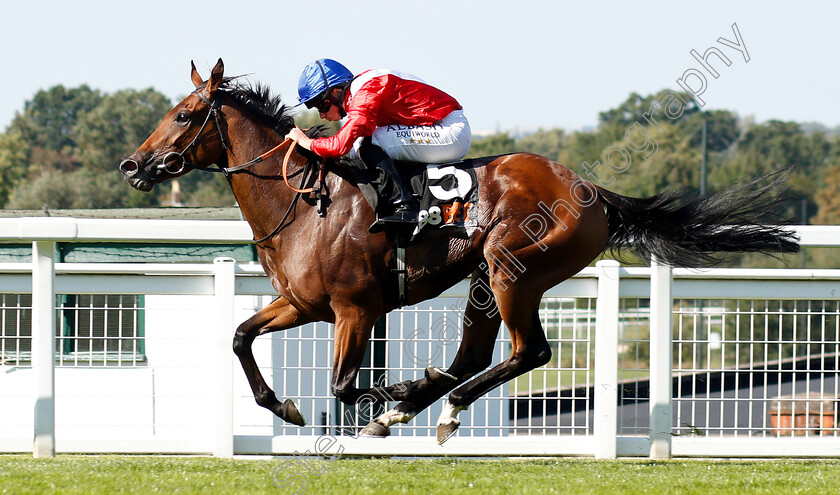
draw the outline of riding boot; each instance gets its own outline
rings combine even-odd
[[[419,204],[403,181],[390,157],[379,147],[373,144],[368,137],[359,148],[359,155],[367,166],[381,168],[385,173],[386,181],[390,183],[390,192],[387,187],[382,189],[387,190],[385,199],[391,200],[396,207],[395,211],[389,215],[381,217],[377,214],[377,220],[371,225],[369,230],[373,233],[381,231],[388,225],[403,226],[411,226],[417,223],[418,217]]]

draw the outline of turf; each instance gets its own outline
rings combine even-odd
[[[621,460],[615,461],[555,459],[546,460],[466,459],[445,458],[427,459],[340,459],[328,462],[309,459],[309,465],[288,457],[278,457],[270,460],[220,459],[205,457],[145,456],[83,456],[61,455],[53,459],[36,459],[23,455],[0,455],[0,493],[103,494],[138,493],[218,494],[259,493],[282,494],[300,493],[315,494],[444,494],[448,493],[511,494],[569,493],[576,494],[746,494],[840,493],[840,460],[709,461],[705,460],[650,461],[640,460]]]

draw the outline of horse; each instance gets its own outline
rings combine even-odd
[[[334,355],[330,390],[341,401],[351,405],[362,397],[399,403],[370,421],[360,434],[384,438],[395,423],[404,423],[449,393],[437,424],[437,443],[444,443],[459,427],[458,413],[497,386],[549,362],[552,353],[537,315],[542,295],[548,289],[575,275],[609,248],[675,266],[699,267],[713,264],[730,252],[793,253],[799,250],[797,235],[781,226],[759,224],[774,204],[773,194],[784,179],[751,182],[700,198],[680,190],[667,190],[649,198],[624,197],[585,180],[566,167],[536,154],[518,153],[473,160],[480,199],[470,213],[476,226],[468,236],[453,236],[441,229],[426,232],[405,248],[405,299],[398,297],[393,233],[367,231],[375,217],[352,175],[338,160],[324,160],[283,139],[294,124],[291,110],[264,85],[224,76],[224,64],[219,58],[206,82],[191,63],[191,80],[196,89],[169,111],[157,128],[119,167],[128,185],[143,191],[196,169],[224,172],[244,217],[253,229],[258,257],[279,296],[235,329],[233,345],[257,403],[289,423],[303,426],[306,422],[293,400],[280,401],[261,375],[251,350],[255,337],[321,320],[334,324]],[[469,276],[470,286],[459,347],[449,368],[428,367],[421,379],[360,389],[354,384],[377,318],[391,310],[431,298]],[[511,352],[507,359],[492,367],[492,347],[502,321],[510,332]],[[326,213],[317,207],[311,191],[328,190]],[[301,189],[289,185],[288,172],[300,179]],[[329,173],[317,175],[313,166]]]

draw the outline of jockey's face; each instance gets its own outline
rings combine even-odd
[[[339,107],[333,103],[326,112],[319,112],[320,119],[323,119],[336,122],[341,120],[341,116]]]

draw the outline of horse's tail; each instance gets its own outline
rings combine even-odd
[[[779,217],[775,212],[780,201],[774,192],[781,191],[786,194],[787,189],[783,186],[788,174],[773,174],[699,198],[680,190],[669,190],[647,198],[635,198],[623,196],[596,186],[599,197],[606,210],[610,235],[607,248],[618,252],[626,250],[646,260],[653,256],[660,261],[673,266],[690,267],[701,267],[714,265],[722,260],[720,253],[741,252],[757,252],[774,255],[799,252],[798,234],[780,225],[760,224],[769,220],[778,221]]]

